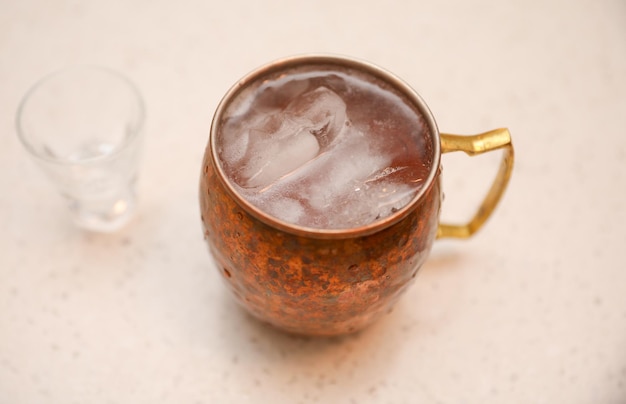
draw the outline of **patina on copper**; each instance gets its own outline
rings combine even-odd
[[[289,332],[308,335],[329,336],[353,332],[367,326],[389,310],[414,279],[438,235],[454,237],[464,233],[456,231],[469,225],[447,226],[445,233],[438,227],[441,200],[440,173],[441,138],[432,115],[419,95],[395,76],[371,64],[349,58],[329,56],[302,56],[277,61],[254,71],[239,82],[226,94],[215,114],[211,129],[211,138],[205,153],[200,184],[200,206],[205,238],[224,279],[240,304],[256,317]],[[433,155],[431,169],[421,189],[409,204],[392,215],[363,227],[345,230],[307,228],[283,222],[266,214],[245,200],[228,181],[219,163],[215,145],[216,133],[220,128],[221,117],[228,103],[249,83],[266,74],[297,65],[315,63],[354,67],[383,79],[403,93],[422,114],[427,126]],[[513,158],[509,136],[508,140],[485,148],[479,152],[504,147],[508,151],[488,202],[493,206],[481,207],[478,211],[491,213],[509,179]],[[463,142],[451,142],[455,139],[449,136],[451,147],[444,151],[468,150]],[[471,147],[485,143],[484,135],[480,135]],[[501,139],[509,135],[498,132]],[[472,232],[482,225],[483,220]]]

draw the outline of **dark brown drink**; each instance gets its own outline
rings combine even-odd
[[[432,143],[424,118],[408,99],[387,82],[366,72],[332,65],[313,65],[286,69],[263,77],[242,90],[226,108],[216,139],[220,164],[233,187],[253,205],[282,221],[306,227],[324,229],[348,229],[367,225],[392,214],[405,206],[414,198],[431,171],[433,158]]]

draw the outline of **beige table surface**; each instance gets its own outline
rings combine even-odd
[[[0,404],[315,403],[626,403],[626,5],[625,1],[327,1],[88,1],[0,0]],[[279,57],[310,52],[329,52],[364,58],[400,75],[424,96],[444,132],[472,133],[507,125],[514,136],[517,163],[510,188],[490,223],[470,241],[438,242],[414,284],[392,313],[361,334],[334,340],[311,340],[284,335],[247,317],[230,299],[204,245],[199,217],[197,183],[212,114],[225,90],[251,69]],[[145,97],[148,113],[138,215],[126,229],[109,236],[84,233],[70,225],[63,203],[19,145],[14,128],[15,108],[27,88],[43,74],[73,63],[97,63],[123,71],[136,82]],[[445,219],[462,219],[471,212],[495,170],[497,156],[466,158],[452,155],[444,157]]]

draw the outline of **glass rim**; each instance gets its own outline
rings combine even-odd
[[[113,159],[140,137],[145,125],[145,102],[137,86],[127,76],[120,72],[111,68],[99,65],[85,64],[78,64],[64,67],[47,74],[40,78],[33,84],[28,89],[22,98],[18,106],[15,116],[15,122],[17,137],[28,152],[33,157],[44,162],[59,165],[95,164]],[[137,124],[133,129],[132,136],[125,136],[123,140],[115,144],[115,146],[108,154],[77,160],[70,160],[63,158],[56,158],[40,153],[29,139],[25,130],[23,122],[24,112],[29,102],[39,89],[54,79],[74,71],[91,71],[105,74],[123,83],[129,89],[129,93],[133,95],[138,109],[138,115]]]
[[[391,72],[369,62],[349,56],[326,54],[304,54],[276,60],[256,68],[235,83],[222,98],[214,114],[210,129],[209,145],[210,149],[211,163],[216,171],[218,178],[232,198],[246,211],[254,217],[267,225],[286,232],[307,237],[322,238],[337,238],[369,235],[396,224],[410,214],[431,189],[438,176],[441,158],[440,135],[434,116],[421,96],[407,83]],[[386,82],[402,93],[418,110],[422,115],[427,127],[432,144],[432,164],[423,185],[407,204],[390,215],[362,226],[345,228],[319,228],[302,225],[282,220],[270,214],[248,201],[244,196],[239,193],[226,174],[218,156],[217,135],[224,114],[234,99],[251,84],[267,75],[292,68],[307,65],[333,65],[355,69],[378,78]]]

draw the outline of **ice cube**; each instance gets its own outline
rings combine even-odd
[[[285,111],[288,116],[300,117],[310,121],[311,125],[308,130],[317,137],[321,147],[326,147],[331,144],[345,126],[347,117],[346,114],[346,105],[339,95],[326,87],[320,86],[314,90],[307,92],[296,98],[289,104]]]
[[[364,181],[364,186],[368,191],[367,193],[372,201],[372,210],[376,212],[379,217],[385,217],[397,211],[407,204],[415,196],[415,187],[409,184],[417,183],[421,181],[421,177],[417,176],[418,174],[417,166],[389,166],[377,171]]]
[[[263,187],[270,185],[278,179],[283,176],[298,168],[308,161],[314,158],[318,153],[320,148],[316,138],[311,134],[306,131],[298,131],[292,135],[280,140],[276,142],[257,142],[252,151],[252,155],[249,159],[248,163],[243,167],[242,174],[246,179],[245,186],[250,188]]]
[[[324,174],[319,176],[316,181],[309,186],[310,192],[306,194],[312,207],[321,211],[332,205],[336,205],[349,194],[357,192],[363,182],[378,168],[388,163],[386,156],[378,155],[371,152],[368,143],[363,140],[362,134],[350,127],[342,136],[341,142],[332,146],[329,150],[328,157],[317,162],[316,171]]]
[[[265,210],[270,214],[286,222],[297,223],[301,220],[303,215],[305,214],[305,210],[301,202],[298,201],[289,197],[283,197],[272,200],[266,200],[261,202],[264,210]]]
[[[283,111],[276,111],[255,124],[248,132],[247,149],[239,171],[243,186],[247,188],[267,187],[280,178],[296,170],[317,156],[323,148],[327,148],[340,134],[346,123],[346,105],[337,94],[325,87],[320,87],[296,97]],[[236,152],[230,154],[237,157]]]

